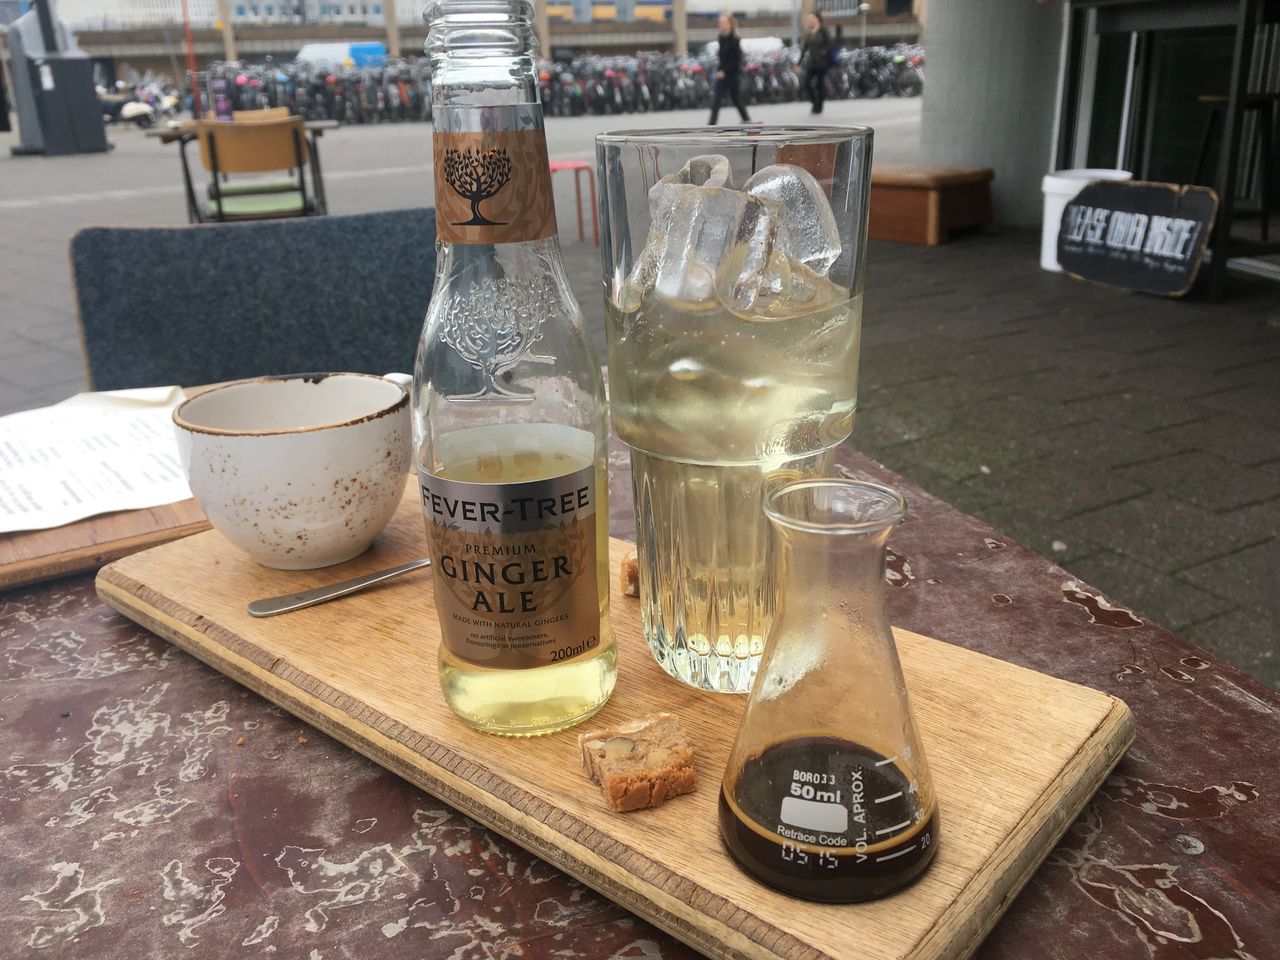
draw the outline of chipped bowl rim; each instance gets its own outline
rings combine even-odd
[[[334,371],[262,376],[223,383],[188,398],[173,409],[172,420],[177,427],[189,433],[223,437],[262,437],[303,434],[357,425],[376,420],[408,407],[410,396],[405,386],[383,376],[351,371]],[[332,377],[355,377],[382,381],[400,388],[400,396],[369,412],[341,420],[311,424],[299,427],[252,429],[232,429],[208,426],[190,421],[183,414],[187,406],[217,393],[261,384],[300,381],[317,383]]]

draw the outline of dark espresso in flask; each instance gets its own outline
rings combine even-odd
[[[908,756],[886,757],[859,744],[831,737],[801,737],[770,745],[724,777],[719,804],[720,831],[728,851],[746,871],[773,888],[804,899],[827,902],[854,902],[879,897],[905,886],[922,873],[933,858],[937,843],[937,816],[933,805],[923,806]]]

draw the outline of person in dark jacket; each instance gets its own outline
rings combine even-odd
[[[8,132],[11,130],[9,117],[10,109],[8,101],[5,79],[5,69],[3,63],[0,63],[0,132]]]
[[[718,61],[711,114],[709,123],[713,126],[717,124],[721,103],[726,92],[739,113],[743,123],[751,122],[742,102],[740,75],[742,63],[742,50],[735,19],[731,14],[726,12],[719,17]]]
[[[825,79],[832,47],[830,37],[824,25],[820,14],[815,12],[808,15],[806,24],[807,30],[801,49],[801,64],[805,70],[803,87],[812,104],[812,114],[821,114],[825,95]]]

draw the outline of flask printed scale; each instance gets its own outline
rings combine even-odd
[[[827,902],[852,902],[880,897],[909,883],[931,862],[936,846],[936,810],[923,807],[908,756],[886,756],[851,741],[825,736],[807,736],[779,742],[748,758],[737,772],[726,777],[719,801],[720,830],[730,854],[748,871],[773,888],[798,897]]]

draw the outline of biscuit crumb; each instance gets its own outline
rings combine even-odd
[[[639,571],[637,558],[634,553],[628,553],[624,558],[621,565],[620,586],[622,594],[629,597],[639,597]]]
[[[579,742],[584,768],[589,778],[601,786],[603,797],[610,810],[624,812],[660,806],[667,798],[694,791],[696,779],[692,764],[693,752],[676,717],[668,713],[660,713],[611,728],[589,731],[580,735]]]

